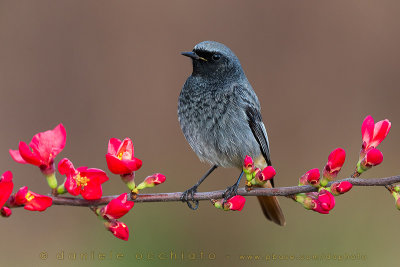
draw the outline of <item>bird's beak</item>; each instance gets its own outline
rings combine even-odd
[[[204,58],[199,56],[194,52],[181,52],[181,55],[183,55],[191,58],[195,60],[201,60],[206,61],[208,60]]]

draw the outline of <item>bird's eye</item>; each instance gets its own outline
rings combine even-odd
[[[217,54],[213,54],[212,57],[212,58],[214,61],[218,61],[221,57],[221,55],[216,53]]]

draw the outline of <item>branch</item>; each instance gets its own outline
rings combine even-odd
[[[290,196],[299,193],[316,192],[318,189],[312,186],[306,186],[278,187],[280,188],[252,188],[249,192],[244,188],[238,189],[238,194],[244,196]],[[52,196],[53,200],[53,205],[82,206],[86,207],[89,206],[94,206],[105,205],[118,196],[117,194],[112,196],[106,196],[94,201],[89,201],[81,198],[65,197]],[[391,177],[366,179],[356,178],[348,178],[335,181],[328,184],[329,185],[335,182],[348,181],[354,185],[352,186],[385,186],[400,182],[400,175]],[[182,194],[182,192],[175,192],[171,193],[140,194],[136,196],[135,202],[166,202],[179,201]],[[198,193],[194,194],[194,200],[202,200],[221,199],[223,196],[224,190]]]

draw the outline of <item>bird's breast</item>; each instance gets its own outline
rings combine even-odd
[[[192,148],[201,160],[224,167],[240,167],[245,156],[250,155],[260,154],[258,146],[249,127],[245,112],[237,103],[233,94],[226,93],[222,94],[212,88],[205,88],[200,86],[196,88],[186,83],[180,95],[178,105],[178,116],[181,127],[185,137]]]

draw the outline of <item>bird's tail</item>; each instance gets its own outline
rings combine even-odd
[[[257,197],[259,201],[263,212],[267,219],[272,221],[277,224],[283,227],[286,223],[284,216],[279,204],[278,200],[276,196],[257,196]],[[267,181],[267,183],[262,187],[272,188],[271,182]]]
[[[279,204],[278,200],[276,196],[257,196],[257,197],[259,201],[263,212],[267,219],[270,220],[279,225],[284,226],[286,223],[284,216]],[[261,169],[265,168],[268,165],[263,156],[261,156],[255,159],[255,166]],[[262,186],[265,188],[273,188],[273,180],[269,181]]]

